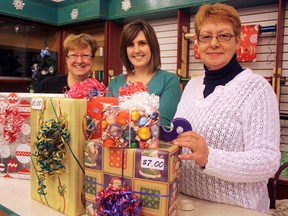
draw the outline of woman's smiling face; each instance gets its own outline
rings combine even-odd
[[[139,32],[135,38],[129,46],[127,46],[127,55],[129,59],[129,60],[134,67],[135,70],[137,70],[137,68],[141,68],[142,69],[148,67],[150,67],[151,51],[145,36],[143,32],[141,31],[139,31]]]
[[[218,70],[222,68],[228,64],[234,55],[237,49],[239,44],[237,36],[234,34],[232,25],[228,22],[221,22],[209,21],[202,26],[200,30],[200,34],[198,35],[205,36],[214,36],[210,42],[202,42],[198,40],[199,52],[202,60],[209,70]],[[229,41],[225,41],[219,42],[216,37],[221,34],[228,34],[233,35]]]

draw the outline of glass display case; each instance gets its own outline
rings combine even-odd
[[[0,18],[0,83],[9,83],[9,85],[1,85],[0,91],[14,91],[12,92],[21,91],[28,92],[32,81],[32,77],[40,73],[47,76],[56,74],[58,66],[58,44],[57,29],[53,27],[34,24],[27,24],[23,22],[5,19]],[[18,84],[14,86],[13,83],[17,83]],[[51,68],[52,65],[53,71]]]

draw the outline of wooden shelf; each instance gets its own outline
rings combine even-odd
[[[29,86],[31,83],[31,78],[19,77],[12,77],[0,76],[0,92],[29,92]]]

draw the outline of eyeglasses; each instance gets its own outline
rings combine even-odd
[[[66,56],[71,60],[77,60],[79,56],[80,57],[82,58],[80,59],[86,60],[90,60],[92,56],[87,54],[70,54]]]
[[[232,37],[236,36],[237,35],[233,35],[231,34],[228,33],[224,34],[220,34],[215,36],[211,35],[199,35],[198,38],[199,41],[205,43],[211,42],[211,41],[214,37],[216,38],[218,42],[223,42],[230,41]]]

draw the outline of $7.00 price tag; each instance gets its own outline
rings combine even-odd
[[[163,158],[151,157],[146,156],[142,156],[141,159],[141,168],[147,168],[160,170],[164,170],[164,168],[165,162]]]
[[[31,103],[31,107],[32,109],[41,110],[42,108],[43,103],[43,99],[41,98],[32,98]]]

